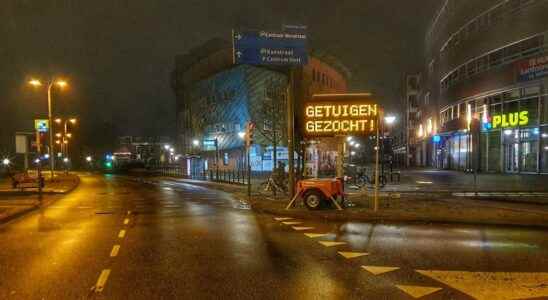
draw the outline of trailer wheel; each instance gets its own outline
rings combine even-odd
[[[307,192],[304,197],[304,202],[308,209],[312,210],[316,210],[320,208],[321,207],[323,202],[324,202],[322,193],[316,190],[312,190],[308,192]]]

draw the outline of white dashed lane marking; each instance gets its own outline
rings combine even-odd
[[[335,246],[344,245],[347,243],[345,242],[340,242],[324,241],[319,241],[319,243],[326,247],[331,247]]]
[[[416,299],[429,295],[436,292],[440,290],[442,290],[442,288],[438,287],[418,286],[408,285],[396,285],[396,287],[412,297]]]
[[[375,275],[378,275],[394,271],[399,269],[399,267],[393,267],[375,266],[362,266],[363,269]]]
[[[304,222],[295,221],[292,221],[288,222],[282,222],[283,224],[288,225],[298,225],[303,223]]]
[[[118,237],[120,238],[124,238],[126,233],[126,230],[120,230]]]
[[[303,227],[293,226],[292,228],[297,231],[302,231],[311,230],[315,228],[313,227]]]
[[[548,297],[548,273],[536,272],[529,273],[525,272],[480,272],[458,271],[428,270],[416,270],[418,273],[443,283],[472,297],[481,300],[489,300],[494,299],[501,300],[533,298],[539,298]]]
[[[310,238],[315,238],[327,236],[329,234],[313,233],[304,233],[304,235]]]
[[[345,258],[348,259],[350,259],[365,256],[369,255],[369,253],[361,252],[347,252],[339,251],[338,254],[339,254]]]
[[[97,281],[95,288],[95,292],[102,292],[110,274],[111,270],[110,269],[106,269],[102,271]]]
[[[124,221],[124,225],[128,225],[130,220],[128,219],[130,218],[126,218]]]
[[[120,245],[114,245],[111,251],[110,256],[111,257],[115,257],[117,256],[120,249]]]
[[[277,218],[273,218],[277,221],[284,221],[294,219],[290,217],[275,217]]]

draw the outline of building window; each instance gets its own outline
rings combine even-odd
[[[454,85],[458,82],[468,78],[476,74],[487,71],[496,67],[509,64],[515,61],[539,54],[543,51],[544,40],[543,33],[534,37],[515,43],[509,45],[475,58],[464,64],[456,68],[452,71],[446,74],[442,79],[440,83],[442,90],[446,89]]]
[[[224,166],[228,166],[229,164],[229,154],[228,152],[224,152],[223,155],[223,164]]]

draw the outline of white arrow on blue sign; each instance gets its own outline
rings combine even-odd
[[[233,36],[234,46],[234,63],[239,64],[291,66],[304,65],[308,63],[307,41],[307,35],[303,32],[282,32],[260,31],[242,31],[240,32],[235,32]]]

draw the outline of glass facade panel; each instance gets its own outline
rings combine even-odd
[[[480,154],[480,170],[484,171],[488,170],[487,166],[488,158],[487,154],[488,152],[488,142],[489,134],[484,132],[485,133],[481,133],[480,138],[480,150],[479,148]]]
[[[542,111],[541,115],[541,119],[544,124],[548,123],[548,98],[547,96],[543,96],[542,98],[541,96],[541,111]]]
[[[546,126],[540,128],[540,144],[541,142],[540,149],[540,167],[539,165],[540,172],[547,173],[548,173],[548,126]]]
[[[468,165],[468,150],[469,152],[468,143],[468,135],[460,135],[459,139],[460,139],[459,163],[459,169],[462,170],[466,170]]]
[[[489,143],[488,158],[488,166],[487,170],[490,172],[500,172],[500,164],[501,166],[500,160],[501,148],[500,150],[501,144],[501,135],[500,131],[492,131],[488,133],[489,138],[488,145]]]
[[[514,101],[510,102],[505,102],[503,106],[503,113],[505,114],[517,112],[519,111],[519,101]]]
[[[538,97],[531,97],[533,98],[528,98],[520,100],[520,112],[523,111],[528,111],[528,116],[529,120],[528,125],[538,125],[538,101],[539,101]]]
[[[520,129],[520,167],[521,171],[526,172],[537,172],[538,145],[539,129],[537,128],[529,128],[525,129]]]

